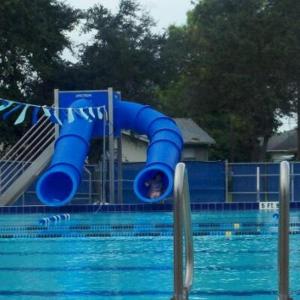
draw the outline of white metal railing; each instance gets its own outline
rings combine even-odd
[[[173,211],[174,225],[174,294],[172,300],[188,300],[189,296],[189,292],[191,288],[193,280],[194,263],[193,240],[192,225],[191,218],[190,197],[189,192],[188,177],[185,165],[184,163],[178,163],[175,170],[174,187],[174,207]],[[183,279],[184,275],[183,266],[183,232],[185,239],[185,279]]]
[[[49,119],[43,116],[39,119],[37,123],[28,130],[24,135],[1,159],[2,163],[0,167],[0,193],[3,193],[31,164],[50,144],[54,142],[55,136],[55,125],[49,121]]]
[[[37,126],[39,127],[44,125],[48,120],[46,117],[41,117],[36,124],[36,125],[31,127],[21,138],[14,146],[10,148],[6,154],[0,159],[3,160],[10,160],[14,155],[21,145],[23,145],[24,141],[36,130]],[[0,170],[2,167],[1,165],[1,167]]]
[[[279,216],[279,226],[278,249],[278,288],[279,292],[278,299],[281,300],[293,300],[289,296],[289,216],[290,194],[290,164],[286,161],[280,162],[280,193]]]

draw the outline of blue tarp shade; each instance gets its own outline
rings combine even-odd
[[[277,201],[279,188],[279,163],[257,164],[244,163],[242,164],[231,164],[229,170],[232,176],[229,182],[229,190],[233,192],[232,197],[232,202],[255,202],[257,198],[256,191],[256,168],[260,166],[260,184],[261,188],[260,197],[261,201]],[[225,202],[225,162],[186,162],[188,171],[191,196],[191,203],[208,202]],[[145,163],[123,163],[123,195],[124,203],[142,203],[136,197],[133,191],[133,181],[136,175],[142,168]],[[300,201],[300,163],[292,163],[291,168],[294,172],[294,179],[292,195],[292,200],[294,196],[294,201]],[[25,193],[25,205],[40,205],[34,192],[34,183],[28,190],[29,192]],[[80,185],[78,193],[83,193],[75,197],[88,197],[89,185],[85,180]],[[95,181],[92,186],[93,193],[99,192],[100,188]],[[88,166],[91,173],[95,173],[95,166]],[[76,200],[76,203],[88,203],[83,199],[81,200]],[[86,172],[83,172],[84,179],[88,179]],[[116,192],[115,199],[117,199],[117,181],[116,184]],[[15,167],[13,162],[8,168]],[[115,165],[115,176],[117,176],[117,169]],[[23,204],[20,198],[17,204]],[[94,197],[93,201],[98,201],[97,197]],[[166,201],[170,202],[171,198]]]
[[[294,177],[293,182],[292,199],[292,201],[300,201],[300,163],[293,163],[292,167],[293,175],[294,173],[293,179]]]
[[[195,203],[204,202],[225,202],[225,162],[186,162],[187,167],[189,179],[191,202]]]
[[[191,202],[195,203],[204,202],[225,202],[225,162],[186,162],[188,172],[191,198]],[[125,203],[141,203],[133,194],[132,184],[135,177],[138,172],[142,169],[143,163],[128,163],[123,165],[123,178],[126,179],[123,186],[123,197]]]
[[[266,164],[252,163],[250,164],[244,163],[242,164],[232,164],[230,169],[229,184],[229,188],[232,192],[232,202],[253,202],[257,201],[257,195],[256,191],[257,181],[257,169],[259,166],[260,174],[259,178],[260,182],[260,191],[259,195],[260,201],[278,201],[279,181],[279,164],[275,163]]]

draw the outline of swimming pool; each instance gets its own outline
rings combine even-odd
[[[0,219],[0,299],[84,299],[147,300],[152,299],[163,300],[170,299],[172,294],[172,257],[173,253],[172,226],[172,213],[99,213],[97,214],[73,214],[70,221],[51,226],[47,229],[38,225],[38,220],[45,215],[34,214],[28,215],[2,215]],[[204,211],[192,214],[193,223],[195,256],[195,278],[190,299],[259,299],[276,299],[277,283],[277,219],[273,212],[243,211],[234,211],[213,212]],[[291,215],[291,287],[294,299],[300,299],[300,211],[293,211]]]

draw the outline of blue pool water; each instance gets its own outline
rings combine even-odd
[[[172,213],[99,213],[71,215],[71,221],[53,225],[48,228],[38,225],[38,220],[46,215],[1,215],[0,223],[0,299],[81,299],[148,300],[152,299],[163,300],[170,299],[172,294],[172,257],[173,253],[172,236]],[[277,221],[272,212],[234,212],[201,212],[192,214],[193,221],[195,254],[195,279],[190,299],[222,299],[276,299],[277,283]],[[300,212],[291,212],[291,287],[294,299],[300,299]]]

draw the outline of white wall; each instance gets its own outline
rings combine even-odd
[[[147,143],[136,138],[128,135],[122,134],[122,162],[145,162],[146,160],[147,148],[148,144]],[[193,160],[208,161],[208,148],[205,146],[201,146],[185,145],[182,155],[182,160]]]
[[[125,162],[145,162],[146,160],[147,147],[148,145],[146,142],[142,141],[130,136],[126,135],[122,135],[122,161]]]
[[[182,153],[182,160],[194,160],[207,161],[208,159],[208,147],[204,146],[198,146],[200,145],[195,146],[189,145],[185,145],[185,146]]]

